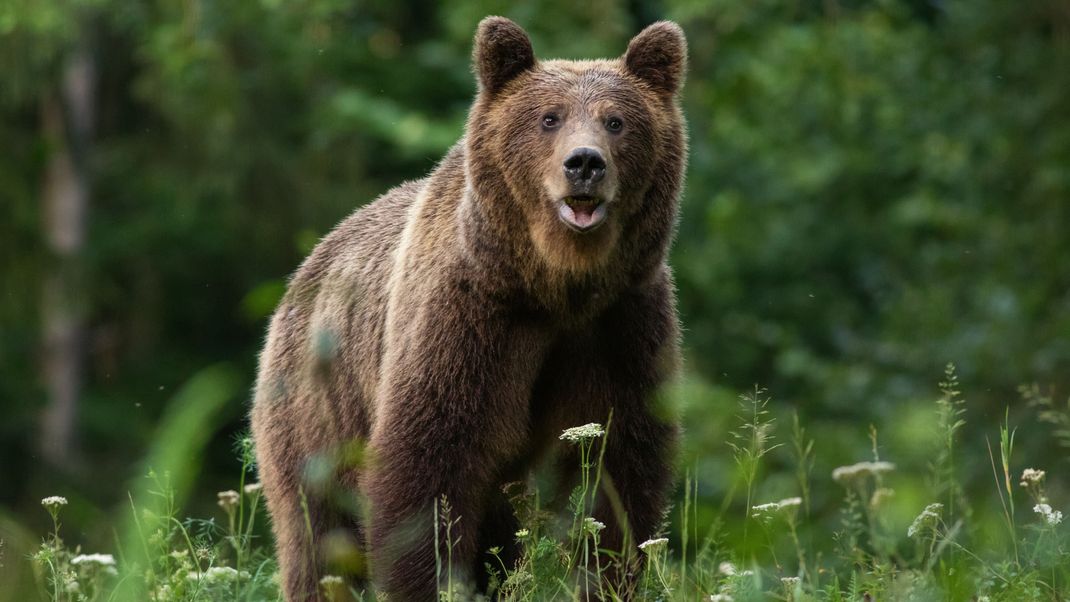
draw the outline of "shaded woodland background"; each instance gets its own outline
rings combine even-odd
[[[680,466],[698,477],[701,521],[712,522],[734,487],[729,438],[741,393],[765,386],[785,442],[794,411],[816,441],[815,478],[825,479],[834,466],[870,458],[870,424],[904,476],[895,485],[905,523],[931,498],[923,474],[940,441],[930,425],[945,363],[955,362],[967,402],[964,480],[980,512],[995,500],[984,438],[993,436],[1008,407],[1024,462],[1065,473],[1065,458],[1018,394],[1018,385],[1034,382],[1064,401],[1070,393],[1070,4],[1062,0],[880,0],[652,0],[577,2],[261,0],[232,1],[8,0],[0,4],[0,353],[0,581],[27,583],[28,554],[50,522],[38,503],[46,495],[67,495],[66,538],[103,550],[149,465],[171,467],[191,513],[212,515],[216,490],[231,488],[238,470],[233,444],[243,431],[257,355],[269,315],[290,273],[318,239],[348,213],[403,180],[423,176],[459,136],[475,87],[468,63],[475,24],[487,14],[504,14],[528,29],[540,57],[615,57],[641,27],[662,17],[677,20],[687,32],[692,62],[683,100],[690,125],[691,155],[678,238],[673,255],[687,348],[687,376],[672,398],[688,425]],[[764,500],[793,494],[793,470],[786,447],[773,455],[760,489]],[[815,516],[835,500],[815,489]],[[1051,482],[1053,499],[1068,483]]]

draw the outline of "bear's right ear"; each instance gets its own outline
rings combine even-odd
[[[535,58],[531,42],[523,29],[509,19],[494,16],[484,18],[479,24],[475,39],[473,61],[481,89],[492,94],[497,92],[511,80],[522,72],[535,66]]]

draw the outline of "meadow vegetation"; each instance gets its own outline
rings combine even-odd
[[[622,599],[625,585],[616,575],[628,566],[635,574],[631,599],[737,601],[985,600],[1014,602],[1060,600],[1070,596],[1070,533],[1061,508],[1069,508],[1066,499],[1049,497],[1048,471],[1060,467],[1067,458],[1047,458],[1048,469],[1015,454],[1015,440],[1023,434],[1004,417],[982,441],[964,441],[959,433],[970,413],[951,364],[930,410],[938,451],[921,474],[895,463],[897,451],[881,444],[879,429],[870,426],[871,455],[822,475],[813,471],[820,448],[793,414],[791,428],[784,430],[769,410],[766,390],[758,388],[739,398],[735,424],[722,452],[734,460],[730,492],[713,521],[699,521],[699,484],[687,469],[661,536],[638,543],[638,553],[609,550],[598,556],[600,531],[606,526],[591,516],[596,495],[606,495],[600,454],[607,432],[600,423],[577,426],[561,433],[561,445],[578,447],[581,476],[563,513],[542,508],[537,481],[507,486],[522,528],[515,535],[524,553],[516,566],[506,566],[497,547],[484,551],[492,599],[518,601],[585,599],[587,593],[606,600]],[[88,553],[63,541],[60,528],[65,498],[53,496],[40,501],[54,525],[33,557],[43,595],[52,601],[107,600],[280,600],[270,539],[254,530],[262,512],[259,484],[252,482],[251,441],[243,437],[238,443],[241,471],[237,489],[217,493],[218,516],[207,519],[182,518],[167,474],[150,473],[143,503],[130,502],[131,530],[112,553]],[[795,463],[794,495],[773,502],[758,495],[770,456],[779,453]],[[967,497],[957,476],[962,457],[986,456],[993,476],[989,504]],[[1029,386],[1021,394],[1052,431],[1030,436],[1064,438],[1070,410]],[[486,599],[452,572],[448,553],[435,558],[443,602]],[[319,581],[325,600],[378,600],[373,590],[351,589],[341,576],[327,574]],[[436,541],[452,546],[452,527],[460,520],[444,497],[435,504]],[[814,495],[839,497],[837,523],[831,531],[810,516]],[[903,478],[928,482],[926,503],[898,503],[895,483]],[[998,516],[984,516],[982,508],[998,508]],[[916,514],[906,526],[902,519],[904,510]],[[732,503],[734,495],[746,501],[742,507]]]

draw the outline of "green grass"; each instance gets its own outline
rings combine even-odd
[[[601,454],[607,429],[595,424],[565,431],[562,444],[579,448],[580,482],[568,498],[567,512],[552,512],[541,506],[539,490],[531,483],[508,488],[523,528],[515,535],[524,552],[516,567],[506,566],[497,548],[485,551],[492,592],[502,601],[579,600],[586,591],[605,599],[618,599],[623,586],[608,577],[631,559],[638,568],[635,600],[853,600],[1064,600],[1070,598],[1070,534],[1060,512],[1066,500],[1048,498],[1048,472],[1025,467],[1014,454],[1018,432],[1006,413],[981,450],[960,441],[968,415],[953,368],[949,366],[930,416],[938,444],[925,474],[904,474],[889,455],[901,450],[883,448],[877,428],[869,427],[870,456],[826,474],[814,474],[817,447],[796,414],[787,441],[782,441],[765,392],[758,388],[739,400],[737,419],[722,453],[735,461],[734,477],[719,505],[707,499],[693,469],[683,471],[680,496],[666,521],[664,536],[643,543],[635,556],[615,551],[596,557],[603,525],[591,518],[595,497],[605,490]],[[246,482],[252,468],[251,444],[245,439],[238,445],[242,468],[236,490],[218,493],[219,515],[210,519],[183,518],[169,474],[150,473],[147,495],[131,496],[129,532],[117,535],[113,557],[72,549],[62,538],[63,500],[42,500],[54,526],[32,558],[42,597],[51,600],[279,600],[275,562],[267,539],[256,535],[264,520],[258,485]],[[1041,422],[1052,424],[1054,443],[1065,445],[1070,412],[1034,387],[1023,389],[1023,397]],[[961,481],[961,458],[982,459],[991,477],[988,499],[971,499]],[[436,559],[443,601],[480,599],[452,571],[448,552]],[[447,499],[435,504],[436,539],[451,548],[458,517]],[[321,583],[325,600],[377,599],[373,592],[350,592],[340,577],[326,576]],[[795,490],[779,501],[762,499],[764,479],[777,480],[775,490]],[[900,500],[894,484],[913,484],[915,493]],[[817,497],[826,500],[824,515],[814,513]],[[1051,457],[1050,474],[1067,458]],[[773,459],[791,466],[768,467]]]

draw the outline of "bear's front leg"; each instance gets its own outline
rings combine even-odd
[[[603,468],[606,480],[594,513],[596,519],[605,523],[607,527],[600,541],[600,548],[620,554],[614,563],[607,555],[600,558],[603,567],[610,566],[606,579],[622,599],[633,599],[635,578],[640,566],[637,546],[657,533],[665,516],[673,475],[673,456],[678,430],[675,424],[651,411],[638,411],[633,408],[615,409],[607,439]]]
[[[528,403],[540,342],[536,331],[511,324],[490,302],[466,302],[455,297],[447,304],[437,305],[432,319],[420,319],[433,313],[414,311],[412,320],[396,326],[405,333],[390,340],[401,342],[387,351],[371,440],[372,458],[363,483],[370,505],[368,528],[373,581],[394,600],[432,600],[447,583],[475,583],[481,520],[495,496],[505,465],[517,456],[528,437]]]
[[[638,563],[638,544],[656,535],[663,519],[673,478],[673,456],[679,429],[669,411],[660,404],[660,389],[674,374],[678,361],[678,327],[667,273],[648,287],[623,294],[590,329],[559,342],[549,355],[539,393],[554,409],[551,424],[556,430],[595,421],[604,425],[611,416],[602,468],[603,477],[594,512],[595,518],[607,526],[600,536],[600,548],[614,552],[613,556],[604,553],[597,560],[605,572],[607,584],[625,599],[629,599]],[[591,456],[598,459],[600,451],[596,444]],[[594,557],[587,562],[588,569],[596,567]]]
[[[607,413],[612,412],[612,421],[607,434],[603,468],[607,477],[607,485],[596,506],[595,515],[607,525],[601,548],[621,553],[621,563],[608,575],[621,598],[632,599],[638,565],[637,546],[657,533],[664,518],[673,478],[673,466],[679,427],[665,402],[662,389],[675,374],[679,363],[679,332],[670,279],[667,270],[649,287],[624,296],[603,316],[598,333],[602,369],[592,371],[605,377],[595,388],[602,392],[600,403]]]

